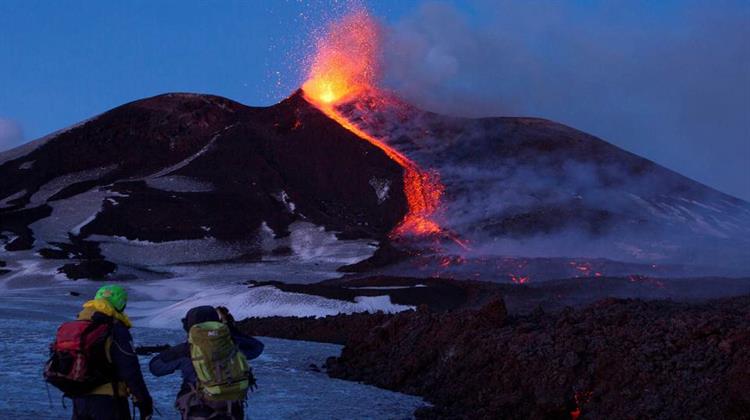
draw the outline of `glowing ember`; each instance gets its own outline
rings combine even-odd
[[[568,264],[583,275],[575,275],[575,277],[591,277],[592,275],[595,277],[603,277],[603,272],[599,271],[593,271],[593,264],[589,262],[580,262],[572,261]]]
[[[306,96],[319,104],[333,105],[353,96],[363,90],[374,86],[377,72],[380,34],[377,23],[365,10],[357,10],[330,25],[327,32],[317,40],[316,51],[311,63],[307,81],[302,85]]]
[[[430,218],[438,207],[443,188],[435,174],[422,170],[415,163],[380,139],[374,137],[358,127],[337,110],[336,105],[352,100],[365,91],[370,94],[379,92],[375,86],[377,73],[379,49],[379,33],[378,26],[374,19],[364,10],[358,10],[331,24],[326,33],[318,39],[316,52],[311,64],[308,79],[302,86],[305,98],[332,119],[356,135],[384,151],[387,155],[404,168],[404,190],[408,205],[408,212],[399,225],[393,230],[392,235],[414,234],[419,235],[438,233],[443,229]]]
[[[587,391],[589,392],[576,392],[574,397],[576,406],[574,410],[570,412],[570,416],[572,420],[579,420],[581,413],[581,406],[589,401],[593,392]]]
[[[530,276],[525,276],[513,274],[509,274],[512,283],[517,284],[526,284],[530,280]]]

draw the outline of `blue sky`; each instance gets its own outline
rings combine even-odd
[[[440,2],[381,0],[367,2],[369,9],[393,31],[392,44],[397,49],[406,36],[422,40],[430,57],[436,50],[447,56],[448,69],[424,68],[425,58],[413,53],[412,62],[391,62],[386,68],[392,86],[418,105],[442,112],[473,115],[533,115],[557,120],[593,134],[721,190],[750,200],[750,181],[747,168],[750,157],[750,1],[608,1],[532,2],[480,0]],[[327,1],[75,1],[7,0],[0,2],[0,150],[31,140],[129,101],[173,90],[218,94],[251,105],[267,105],[277,102],[300,84],[304,71],[298,64],[310,43],[308,33],[344,7]]]
[[[165,92],[184,91],[218,94],[251,105],[265,105],[275,103],[299,86],[302,75],[298,63],[310,31],[342,7],[324,5],[325,1],[83,1],[6,0],[0,3],[0,116],[21,123],[26,140],[33,139],[126,102]],[[372,3],[373,12],[385,18],[402,15],[410,7],[399,1],[380,1]]]

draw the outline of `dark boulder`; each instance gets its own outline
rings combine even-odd
[[[70,279],[76,280],[81,279],[102,280],[106,280],[110,274],[116,271],[117,266],[115,264],[105,260],[85,260],[80,262],[67,264],[58,269],[59,272],[64,274]]]

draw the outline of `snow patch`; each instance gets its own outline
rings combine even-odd
[[[294,222],[290,227],[289,245],[295,256],[304,261],[318,261],[335,262],[343,265],[355,263],[369,257],[374,252],[375,248],[372,244],[354,240],[346,241],[339,240],[333,232],[326,232],[324,228],[307,222]],[[368,248],[366,253],[363,252],[363,244]],[[368,253],[369,255],[362,255]]]
[[[80,233],[81,229],[87,225],[95,220],[99,213],[99,212],[93,214],[69,231],[71,233],[76,236],[80,235]]]
[[[263,251],[269,252],[278,246],[281,241],[276,239],[275,232],[268,225],[266,221],[262,221],[261,225],[258,230],[258,240],[260,244]]]
[[[109,196],[109,192],[97,189],[94,189],[63,200],[52,201],[48,204],[52,207],[52,213],[47,217],[32,223],[29,227],[33,230],[35,238],[40,241],[53,242],[68,242],[68,233],[78,229],[78,231],[93,220],[101,210],[103,201]]]
[[[12,232],[6,231],[2,231],[4,232],[0,232],[0,236],[1,235],[5,237],[5,239],[0,238],[3,242],[2,247],[3,250],[5,250],[5,246],[13,241],[18,238],[18,236]]]
[[[138,323],[151,327],[180,329],[181,325],[180,319],[184,317],[188,310],[198,305],[226,306],[238,320],[250,317],[290,316],[295,317],[323,317],[331,315],[381,311],[391,313],[414,309],[413,306],[400,305],[392,303],[389,296],[356,297],[354,302],[336,300],[307,294],[284,292],[272,286],[251,287],[240,285],[217,288],[213,287],[203,290],[188,298],[161,309],[131,314],[145,318]]]
[[[8,196],[0,201],[0,209],[12,207],[13,206],[9,203],[12,201],[20,198],[24,196],[27,192],[28,191],[24,189],[24,190],[19,191]]]
[[[296,208],[296,206],[290,199],[290,198],[286,192],[287,191],[282,190],[279,194],[274,195],[274,198],[283,204],[284,204],[287,209],[290,213],[294,213]]]
[[[71,173],[58,177],[41,186],[37,192],[32,195],[28,207],[34,207],[45,203],[53,196],[63,189],[73,184],[98,179],[104,176],[108,173],[117,168],[118,165],[109,165],[111,166],[102,167],[89,170]]]
[[[152,242],[144,240],[133,240],[118,236],[112,236],[92,235],[89,239],[100,243],[101,253],[108,260],[119,265],[127,265],[133,267],[149,267],[169,271],[168,264],[206,263],[213,261],[223,261],[238,257],[251,249],[250,245],[224,243],[213,238],[161,242]]]
[[[36,161],[34,160],[32,160],[30,161],[23,162],[20,166],[19,164],[19,170],[28,170],[32,169]]]
[[[149,187],[160,190],[174,192],[209,192],[214,190],[214,187],[212,183],[184,176],[173,175],[154,178],[150,178],[146,179],[146,183]]]
[[[33,289],[38,287],[42,284],[48,285],[51,279],[54,282],[62,279],[57,272],[57,268],[60,262],[49,261],[39,258],[33,254],[29,253],[24,253],[20,258],[14,261],[11,260],[9,266],[5,268],[11,270],[11,272],[0,278],[0,291],[5,291],[23,289]]]
[[[205,146],[193,155],[176,164],[161,170],[156,173],[152,174],[149,178],[157,178],[165,176],[170,174],[178,170],[183,168],[189,164],[194,160],[207,152],[212,148],[215,142],[220,136],[223,132],[233,127],[235,125],[233,124],[226,127],[219,132],[215,134]]]
[[[371,178],[369,184],[374,190],[378,198],[378,204],[382,204],[385,200],[389,198],[389,194],[391,182],[387,179]]]
[[[714,206],[709,205],[695,200],[689,200],[685,198],[681,198],[679,199],[683,201],[703,208],[717,213],[723,213],[723,210]]]

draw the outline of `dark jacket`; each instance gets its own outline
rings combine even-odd
[[[112,344],[110,348],[110,355],[115,368],[118,381],[124,382],[130,393],[134,396],[137,401],[143,401],[152,400],[142,375],[137,355],[133,346],[133,339],[128,328],[118,322],[114,322],[112,330]],[[94,319],[98,316],[107,316],[96,312]]]
[[[190,356],[190,351],[188,342],[183,343],[173,346],[154,357],[149,364],[149,371],[156,376],[162,376],[171,374],[178,370],[180,371],[183,379],[179,395],[188,392],[197,385],[197,377]],[[248,360],[257,358],[262,352],[264,348],[263,343],[253,337],[242,335],[233,325],[229,324],[230,331],[235,343]],[[220,321],[214,308],[210,306],[203,306],[191,309],[183,321],[183,327],[187,332],[194,324],[210,321]]]
[[[109,306],[101,302],[91,301],[86,304],[79,315],[79,319],[84,319],[99,323],[111,324],[111,333],[106,344],[107,357],[114,367],[114,375],[113,380],[117,385],[108,383],[98,387],[87,395],[73,398],[73,419],[96,419],[115,418],[119,420],[127,420],[131,418],[127,397],[131,393],[137,402],[143,406],[152,407],[152,400],[142,375],[137,355],[134,350],[132,337],[129,331],[130,322],[124,314],[115,314]],[[112,400],[116,393],[118,399]],[[109,313],[100,312],[97,308]]]
[[[107,343],[108,359],[112,362],[115,372],[115,380],[128,388],[118,392],[118,397],[127,397],[128,392],[134,396],[137,401],[152,401],[141,372],[139,361],[134,349],[132,336],[129,331],[129,326],[112,316],[85,306],[79,315],[79,319],[90,319],[91,321],[111,324],[111,340]],[[106,386],[100,387],[92,393],[99,395],[113,395],[111,385]]]

